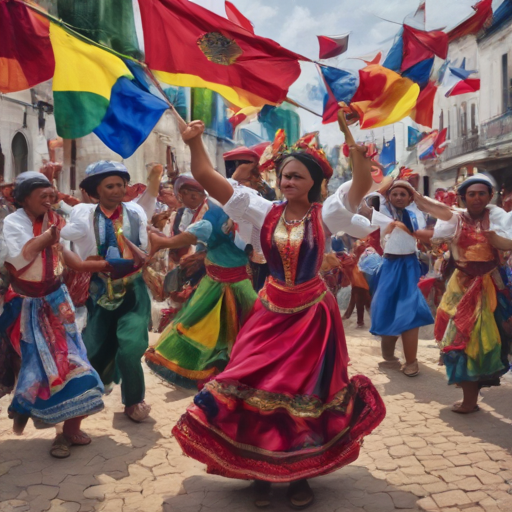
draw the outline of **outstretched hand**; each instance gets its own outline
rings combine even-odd
[[[184,126],[181,130],[182,139],[186,144],[190,144],[194,140],[202,135],[205,129],[204,121],[196,120]]]

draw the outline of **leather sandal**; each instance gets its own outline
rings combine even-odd
[[[414,377],[418,375],[419,373],[419,367],[418,362],[417,360],[412,363],[408,364],[406,363],[402,365],[401,370],[403,374],[409,377]]]
[[[50,455],[56,458],[62,459],[69,457],[71,453],[70,450],[71,443],[69,442],[63,434],[58,434],[52,444],[50,451]]]
[[[304,509],[308,507],[313,503],[314,499],[314,494],[307,480],[298,480],[300,481],[291,482],[288,489],[287,493],[287,497],[289,502],[290,507],[296,510],[300,510]]]

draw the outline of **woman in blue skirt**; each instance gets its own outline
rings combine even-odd
[[[375,288],[371,308],[372,321],[370,332],[381,337],[381,345],[383,358],[388,361],[398,361],[394,354],[397,337],[402,337],[405,360],[401,370],[406,376],[413,377],[419,374],[417,355],[419,327],[435,323],[427,303],[417,285],[421,275],[420,265],[416,253],[416,239],[430,238],[431,234],[422,228],[415,213],[406,207],[413,201],[414,189],[407,181],[397,180],[392,184],[387,193],[389,209],[393,217],[383,221],[379,215],[384,251],[383,263],[376,277]]]

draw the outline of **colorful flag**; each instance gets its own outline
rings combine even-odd
[[[449,97],[477,91],[480,89],[480,79],[474,79],[468,78],[473,74],[478,72],[474,70],[470,71],[465,69],[466,65],[466,59],[464,58],[462,63],[459,68],[448,66],[444,74],[441,86],[443,94],[447,97]]]
[[[396,160],[396,141],[394,136],[390,141],[386,142],[384,139],[383,143],[383,147],[381,152],[379,156],[379,162],[383,167],[383,175],[386,176],[390,174],[395,168],[397,163]]]
[[[418,130],[410,126],[408,126],[408,141],[407,150],[412,150],[422,139],[426,134],[425,132],[421,132]]]
[[[455,27],[455,28],[448,32],[448,39],[450,43],[455,40],[471,34],[476,34],[489,23],[492,18],[493,13],[492,8],[492,0],[481,0],[471,8],[476,12]]]
[[[347,51],[348,48],[349,34],[345,34],[337,36],[317,36],[319,43],[319,59],[329,59],[340,55]]]
[[[75,37],[54,22],[50,25],[50,37],[55,58],[55,73],[53,79],[54,103],[54,112],[58,135],[70,139],[82,137],[94,131],[105,144],[125,158],[131,155],[147,137],[162,114],[168,107],[167,103],[149,93],[142,84],[135,79],[134,75],[123,60],[109,52]]]
[[[431,128],[433,123],[434,103],[437,87],[433,81],[430,81],[424,89],[420,93],[416,103],[410,114],[410,116],[417,124]]]
[[[272,40],[256,36],[232,22],[186,0],[146,0],[139,3],[144,33],[145,62],[158,78],[167,84],[194,87],[206,87],[219,93],[231,103],[239,107],[278,104],[286,99],[289,87],[300,75],[299,59],[306,59],[283,48]]]
[[[240,109],[233,115],[228,119],[232,126],[233,130],[238,126],[249,122],[257,118],[258,114],[262,107],[254,107],[250,106],[252,107],[247,107]]]
[[[405,71],[420,62],[437,56],[446,60],[448,49],[448,38],[447,34],[441,31],[432,31],[428,32],[419,30],[404,24],[402,37],[403,41],[403,57],[401,65],[401,71]]]
[[[365,129],[388,125],[399,121],[410,114],[416,104],[420,91],[419,86],[407,78],[403,78],[398,74],[380,65],[373,64],[359,70],[359,86],[350,104],[350,108],[359,115],[361,128]]]
[[[437,158],[439,156],[444,152],[449,141],[446,140],[447,134],[447,128],[444,128],[441,132],[434,130],[425,136],[418,144],[418,155],[419,160],[424,160]]]
[[[338,102],[344,102],[348,105],[356,92],[358,87],[358,80],[356,76],[347,71],[332,67],[323,65],[317,66],[326,89],[326,93],[324,98],[323,119],[323,124],[328,124],[337,120],[337,113],[339,109]]]
[[[49,21],[42,16],[36,13],[21,2],[14,0],[0,1],[0,93],[6,93],[24,90],[50,79],[53,75],[55,63],[49,36]]]
[[[402,73],[402,76],[408,78],[419,85],[420,89],[422,89],[426,87],[429,81],[432,71],[434,63],[434,57],[421,61],[413,66]]]
[[[423,160],[432,159],[436,157],[435,150],[435,142],[439,134],[438,130],[434,130],[421,140],[418,144],[418,156],[419,160]]]

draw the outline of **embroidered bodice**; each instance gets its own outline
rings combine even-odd
[[[264,255],[269,265],[270,275],[279,281],[289,286],[302,284],[312,279],[318,275],[322,261],[325,242],[325,237],[322,224],[321,211],[321,205],[314,203],[307,214],[299,223],[287,224],[284,217],[286,203],[274,205],[268,214],[261,232],[261,242]]]

